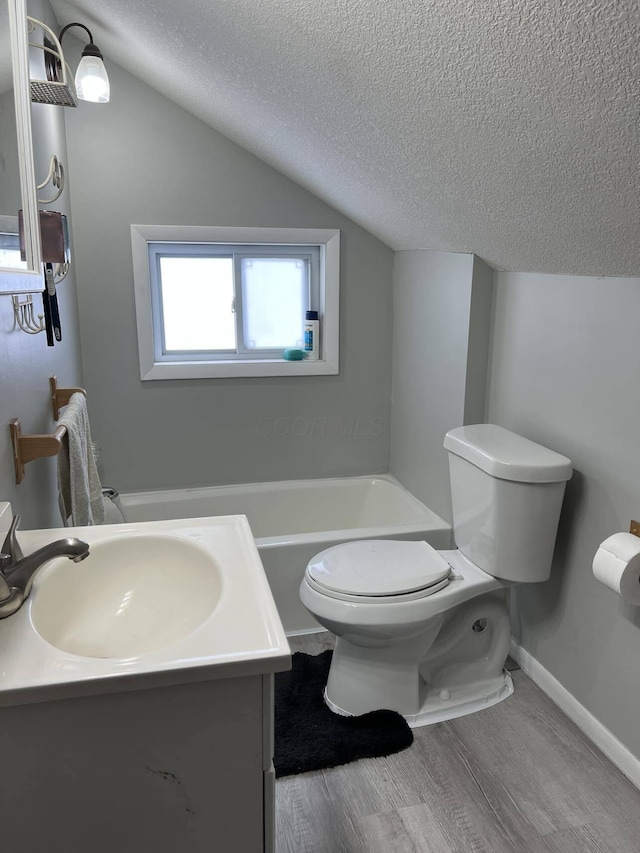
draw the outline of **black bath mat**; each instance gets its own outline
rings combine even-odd
[[[313,656],[298,652],[293,655],[292,670],[275,675],[275,749],[274,764],[277,778],[336,766],[364,758],[373,758],[389,755],[409,747],[413,741],[413,734],[405,719],[393,710],[378,710],[356,717],[345,717],[335,714],[325,705],[323,697],[333,651],[328,650],[317,656]]]

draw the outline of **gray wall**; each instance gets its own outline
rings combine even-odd
[[[638,713],[640,706],[640,609],[629,606],[592,577],[591,562],[600,542],[617,531],[628,530],[629,520],[640,516],[640,453],[638,447],[640,416],[640,355],[638,325],[640,314],[640,279],[596,278],[509,273],[499,273],[496,284],[487,418],[571,457],[576,469],[567,489],[551,580],[547,584],[519,587],[514,593],[516,607],[515,638],[636,755],[640,756]]]
[[[447,455],[442,443],[446,432],[455,426],[483,421],[488,353],[493,270],[472,255],[423,250],[398,252],[395,257],[394,286],[393,391],[391,453],[391,472],[409,489],[439,515],[451,522],[451,507]]]
[[[92,404],[92,429],[102,448],[103,478],[122,490],[158,488],[379,472],[388,470],[392,317],[392,251],[368,233],[132,76],[108,62],[113,101],[93,109],[90,123],[83,121],[81,112],[68,117],[68,132],[73,188],[74,227],[85,377]],[[341,232],[341,345],[340,375],[327,377],[166,381],[141,382],[138,365],[129,224],[188,224],[339,228]]]
[[[15,484],[13,456],[7,423],[13,418],[20,418],[24,433],[49,433],[55,429],[49,399],[49,376],[57,373],[60,385],[76,386],[82,384],[75,282],[74,269],[58,288],[63,340],[52,348],[47,348],[44,333],[31,336],[14,327],[11,296],[0,296],[0,500],[10,500],[15,511],[23,516],[22,527],[60,526],[60,517],[57,506],[56,464],[54,459],[35,460],[27,465],[25,480],[19,486]],[[41,182],[47,173],[51,154],[57,153],[67,165],[67,157],[64,122],[66,113],[62,108],[33,104],[32,109],[36,180]],[[29,14],[41,20],[52,22],[50,8],[46,2],[29,1]],[[69,214],[69,193],[68,188],[56,203],[46,206]],[[42,298],[37,294],[33,299],[42,313]]]

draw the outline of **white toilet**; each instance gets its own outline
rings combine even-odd
[[[515,583],[545,582],[549,575],[565,484],[573,470],[569,459],[495,425],[481,424],[453,429],[446,435],[444,446],[448,449],[456,550],[436,551],[424,541],[363,540],[337,545],[320,553],[310,561],[300,588],[301,601],[318,622],[337,636],[325,694],[326,703],[337,713],[356,716],[382,707],[399,711],[413,727],[443,721],[494,705],[514,692],[511,678],[503,668],[510,642],[510,623],[505,589]]]

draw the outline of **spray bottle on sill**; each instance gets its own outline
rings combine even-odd
[[[305,315],[304,336],[304,344],[305,358],[309,360],[319,360],[319,326],[318,311],[307,310]]]

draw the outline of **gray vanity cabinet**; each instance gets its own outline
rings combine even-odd
[[[274,853],[273,674],[258,674],[89,696],[0,708],[0,804],[3,848],[18,853],[52,850],[68,853],[140,853],[147,850],[156,853]]]

